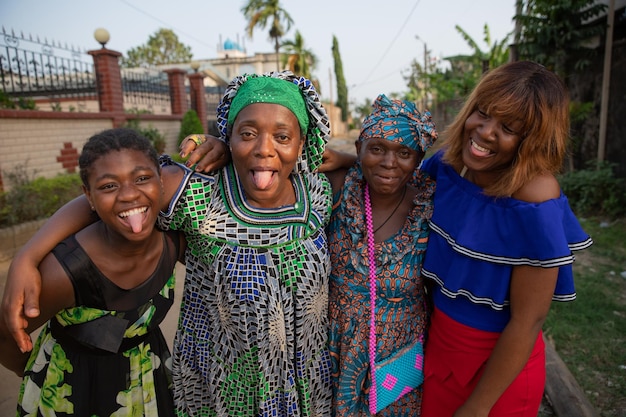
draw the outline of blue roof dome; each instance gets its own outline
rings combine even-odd
[[[238,43],[234,42],[229,39],[227,39],[224,43],[223,47],[225,51],[226,50],[236,50],[243,51],[243,49]]]

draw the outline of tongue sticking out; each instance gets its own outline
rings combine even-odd
[[[131,227],[133,231],[133,233],[140,233],[142,230],[143,214],[141,213],[136,213],[138,214],[133,214],[127,217],[126,219],[130,224]]]
[[[271,184],[273,176],[273,171],[253,171],[253,179],[256,186],[260,189],[265,189]]]

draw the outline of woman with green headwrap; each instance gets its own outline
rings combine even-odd
[[[324,176],[313,173],[320,164],[330,130],[328,118],[310,81],[287,72],[238,76],[231,82],[218,108],[218,126],[221,138],[230,148],[233,161],[218,171],[201,175],[165,157],[163,172],[167,205],[157,223],[163,228],[184,231],[188,243],[184,292],[173,352],[173,380],[176,411],[178,416],[322,416],[330,414],[331,401],[330,362],[328,347],[328,279],[330,265],[324,228],[329,222],[332,201],[329,183]],[[67,206],[44,226],[48,233],[37,235],[39,251],[64,235],[90,210],[85,201],[75,200],[69,215]]]
[[[328,172],[336,194],[328,235],[332,269],[329,288],[330,345],[333,379],[333,414],[339,416],[368,416],[377,412],[376,416],[419,416],[421,403],[420,369],[413,369],[417,362],[421,365],[421,351],[428,322],[425,288],[421,273],[421,267],[428,237],[428,220],[432,214],[432,200],[435,184],[419,167],[423,155],[438,137],[429,112],[420,113],[412,102],[390,99],[381,94],[373,104],[373,111],[364,121],[356,144],[357,162],[347,171]],[[413,380],[406,382],[396,375],[384,375],[385,369],[375,365],[392,359],[397,363],[408,360],[401,374],[414,376]],[[409,359],[404,353],[409,347],[418,352]],[[381,382],[374,388],[371,383],[373,379]]]
[[[421,267],[428,237],[428,220],[432,214],[433,181],[418,168],[426,151],[438,137],[430,112],[421,114],[411,102],[390,99],[381,94],[373,104],[373,111],[365,120],[356,146],[357,160],[351,168],[327,171],[335,198],[331,221],[327,230],[332,269],[329,294],[330,338],[333,384],[333,415],[342,416],[418,416],[421,408],[421,373],[422,347],[428,321],[428,313]],[[392,362],[406,367],[401,374],[411,376],[408,382],[375,365],[380,362]],[[344,155],[329,155],[341,159],[334,162],[334,166],[342,166],[353,159]],[[194,160],[201,160],[209,149],[206,145],[195,152]],[[372,389],[373,375],[380,385]],[[183,148],[189,150],[195,146],[183,143]],[[409,367],[421,367],[408,373]]]

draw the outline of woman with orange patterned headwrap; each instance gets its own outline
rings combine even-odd
[[[327,173],[336,192],[333,212],[328,230],[331,270],[329,294],[330,342],[333,378],[333,411],[338,416],[388,416],[419,415],[421,403],[419,369],[405,369],[402,375],[416,375],[413,384],[405,382],[398,375],[384,374],[384,369],[376,363],[394,360],[399,363],[402,352],[412,346],[421,350],[428,322],[428,313],[421,267],[428,236],[428,220],[432,214],[432,197],[435,183],[418,169],[425,152],[438,137],[429,112],[421,114],[411,102],[390,99],[381,94],[374,103],[372,112],[364,121],[360,135],[356,143],[357,161],[348,171]],[[419,354],[409,360],[411,368],[422,358]],[[388,406],[384,401],[385,395],[392,402]],[[372,380],[383,382],[374,386]]]

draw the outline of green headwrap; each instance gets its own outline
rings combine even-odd
[[[254,102],[266,102],[283,105],[295,114],[303,134],[306,138],[303,152],[296,165],[295,172],[313,172],[322,164],[324,149],[330,137],[330,127],[329,118],[321,102],[318,94],[312,82],[306,78],[300,76],[296,76],[291,72],[287,70],[279,72],[271,72],[260,75],[256,74],[243,74],[235,77],[229,84],[217,108],[217,127],[219,131],[221,140],[228,144],[228,130],[243,107]],[[239,97],[241,91],[252,90]],[[304,107],[300,101],[304,100]],[[292,83],[296,88],[291,87]]]
[[[257,77],[255,78],[249,78],[245,83],[240,86],[238,91],[232,101],[228,115],[228,125],[233,124],[236,117],[243,108],[254,103],[268,103],[281,105],[287,108],[295,115],[298,120],[302,134],[306,134],[309,124],[309,120],[307,110],[304,99],[300,90],[296,84],[279,78],[263,77]]]

